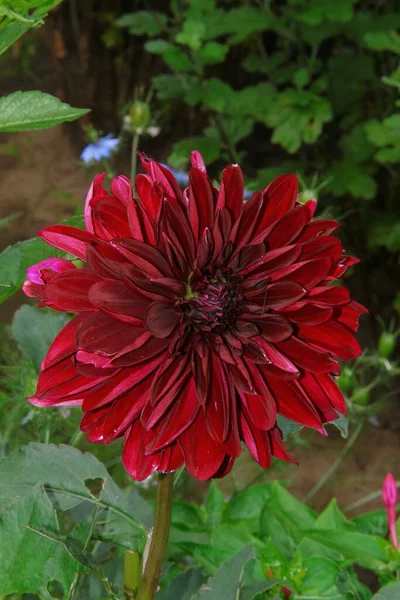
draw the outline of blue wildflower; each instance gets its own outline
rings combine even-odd
[[[99,138],[96,143],[91,143],[87,145],[81,154],[80,158],[84,163],[88,164],[92,162],[98,162],[105,158],[109,158],[113,151],[116,150],[120,142],[119,138],[113,137],[111,133],[107,135]]]

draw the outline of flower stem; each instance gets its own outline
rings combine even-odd
[[[132,142],[131,159],[131,171],[130,176],[132,184],[133,187],[134,185],[134,180],[136,175],[137,161],[137,150],[139,142],[140,136],[140,134],[136,131],[135,131]]]
[[[173,474],[166,474],[160,473],[158,477],[157,504],[154,528],[152,534],[150,546],[147,559],[144,563],[143,568],[143,575],[136,600],[153,600],[157,591],[160,574],[166,547],[168,541],[171,518],[173,490],[173,483],[174,479]]]
[[[135,596],[139,586],[141,578],[141,571],[140,556],[137,552],[126,550],[124,557],[124,587],[125,595],[127,599],[135,598]]]

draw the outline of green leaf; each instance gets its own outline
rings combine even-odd
[[[214,574],[222,563],[231,557],[234,552],[221,546],[218,546],[205,543],[200,543],[193,541],[185,541],[183,542],[174,542],[181,550],[183,550],[186,556],[189,555],[193,561],[204,568],[208,574]],[[193,539],[193,532],[191,535],[191,540]]]
[[[387,541],[376,536],[367,535],[355,532],[351,532],[337,531],[325,529],[316,529],[312,531],[302,531],[307,537],[337,551],[350,561],[355,562],[362,566],[378,572],[384,572],[387,568],[388,564],[391,559],[390,550],[390,545]]]
[[[217,484],[213,480],[210,485],[205,503],[205,507],[207,516],[207,524],[210,529],[214,529],[219,526],[222,522],[225,506],[225,502],[224,497]]]
[[[281,430],[283,438],[283,440],[287,440],[288,436],[302,429],[302,426],[289,420],[285,418],[278,414],[277,419],[277,424],[278,426]]]
[[[241,492],[227,503],[223,522],[234,523],[241,521],[245,522],[249,530],[253,533],[259,533],[259,521],[262,510],[271,495],[273,487],[273,483],[268,483],[253,486]]]
[[[139,12],[125,14],[116,21],[116,26],[124,28],[128,28],[130,33],[140,36],[143,35],[147,35],[151,37],[158,35],[163,31],[168,20],[166,14],[156,11],[137,11]]]
[[[310,74],[309,70],[303,67],[297,70],[294,75],[293,80],[293,81],[297,87],[301,89],[303,88],[309,83],[310,79]]]
[[[338,531],[355,531],[356,527],[354,523],[346,518],[342,512],[338,508],[336,499],[332,499],[328,505],[325,509],[317,518],[315,522],[315,528],[320,529],[326,529]]]
[[[54,256],[65,256],[65,254],[48,245],[44,241],[39,238],[32,238],[18,243],[5,249],[0,255],[0,304],[21,288],[25,280],[27,268],[48,258]],[[81,228],[83,225],[83,217],[79,216],[64,221],[65,224]]]
[[[325,557],[316,556],[304,559],[304,566],[306,573],[301,585],[301,595],[298,597],[305,600],[308,598],[312,599],[320,597],[332,598],[332,587],[334,593],[338,591],[334,588],[339,571],[338,565],[330,559]],[[339,594],[336,593],[336,597],[339,598]]]
[[[203,65],[213,64],[217,64],[224,61],[227,53],[229,50],[229,46],[227,45],[212,41],[209,41],[200,49],[197,56],[200,61]]]
[[[396,583],[386,587],[382,589],[373,596],[372,600],[398,600],[400,597],[400,583]]]
[[[289,88],[285,91],[277,94],[269,99],[269,108],[263,118],[268,126],[274,128],[272,143],[278,143],[290,153],[296,152],[303,142],[310,144],[315,142],[321,134],[324,123],[330,121],[333,115],[330,103],[324,98],[308,91]]]
[[[302,529],[310,528],[314,526],[315,518],[315,513],[291,494],[278,482],[273,482],[271,486],[272,487],[271,496],[266,502],[260,517],[260,530],[263,537],[271,537],[275,542],[279,548],[285,555],[290,556],[294,551],[297,544],[303,537]]]
[[[345,595],[346,600],[371,600],[372,596],[370,589],[359,581],[353,567],[342,568],[338,576],[337,587],[340,592]]]
[[[252,584],[244,585],[240,591],[239,600],[254,600],[257,598],[264,598],[258,595],[266,592],[277,585],[277,582],[273,580],[265,581],[260,581]]]
[[[187,166],[190,156],[190,152],[193,150],[198,150],[202,155],[206,164],[209,164],[218,158],[220,150],[220,142],[219,138],[197,137],[188,138],[174,144],[172,152],[168,158],[168,163],[175,169],[181,169]]]
[[[253,537],[246,526],[242,523],[233,525],[225,523],[217,527],[211,534],[211,543],[220,546],[233,553],[237,552],[247,544],[251,542],[254,543],[260,543],[257,539]]]
[[[185,530],[204,531],[205,525],[202,510],[198,505],[181,502],[174,502],[172,509],[171,523],[174,527]]]
[[[232,557],[219,568],[214,577],[209,579],[204,589],[194,596],[193,600],[223,600],[237,600],[242,583],[243,572],[246,565],[254,556],[251,544],[242,549],[239,553]]]
[[[348,431],[349,419],[343,415],[339,415],[339,418],[334,420],[329,423],[333,425],[340,431],[341,435],[344,439],[348,437]]]
[[[387,32],[370,32],[365,34],[364,39],[365,44],[369,49],[377,51],[390,51],[400,55],[400,36],[395,30]]]
[[[45,356],[50,345],[58,333],[64,326],[68,322],[65,313],[49,313],[28,305],[24,305],[14,313],[12,326],[13,336],[23,354],[32,361],[37,371],[39,371],[40,365]]]
[[[141,549],[146,537],[146,528],[135,520],[135,507],[130,505],[126,497],[111,478],[104,466],[92,455],[64,445],[42,444],[32,443],[9,455],[0,464],[0,506],[6,506],[15,502],[17,498],[29,493],[36,484],[40,483],[44,486],[45,490],[53,493],[60,509],[65,510],[69,509],[81,502],[86,501],[101,509],[107,509],[124,521],[126,526],[130,528],[132,539],[136,540],[137,548]],[[98,480],[101,485],[100,495],[93,495],[88,486],[92,480]]]
[[[192,68],[192,63],[187,54],[182,50],[176,47],[172,46],[167,50],[163,54],[163,58],[168,65],[174,70],[179,71],[190,71]]]
[[[58,524],[53,507],[42,485],[38,484],[32,486],[28,493],[19,498],[0,515],[0,558],[1,562],[0,579],[0,592],[1,596],[16,593],[33,593],[45,598],[50,598],[47,589],[48,582],[55,580],[63,584],[64,592],[63,598],[67,600],[71,597],[72,587],[80,568],[79,564],[61,547],[57,547],[53,540],[39,536],[31,528],[44,527],[58,532]],[[79,541],[84,545],[91,533],[91,529],[80,530]]]
[[[153,40],[146,42],[145,47],[146,51],[152,53],[161,55],[172,48],[172,45],[168,42],[162,39],[155,39],[157,40]]]
[[[156,595],[156,600],[191,600],[204,582],[204,577],[200,568],[192,568],[177,576],[169,586]]]
[[[0,10],[0,56],[6,50],[25,33],[36,26],[43,24],[43,18],[51,9],[59,4],[63,0],[41,0],[33,2],[25,2],[16,7],[16,1],[12,0],[8,3],[3,1]],[[23,6],[23,10],[20,8]]]
[[[387,515],[385,510],[378,510],[359,515],[351,520],[355,525],[356,529],[361,533],[383,537],[386,535],[388,527],[387,520]]]
[[[400,113],[398,114],[394,114],[384,119],[381,123],[375,120],[372,120],[366,123],[365,127],[369,140],[377,146],[383,148],[376,153],[375,157],[378,162],[385,163],[395,163],[400,162]]]
[[[205,24],[201,21],[197,19],[189,19],[184,22],[182,31],[178,33],[175,37],[175,41],[190,48],[195,51],[200,49],[202,42],[206,33],[206,28]]]
[[[74,108],[62,102],[57,98],[51,95],[38,91],[32,91],[26,92],[18,91],[0,99],[0,132],[11,132],[28,131],[49,128],[65,122],[75,120],[88,113],[89,109]]]

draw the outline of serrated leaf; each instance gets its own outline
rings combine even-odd
[[[193,600],[225,600],[237,600],[242,584],[242,578],[244,569],[246,565],[254,556],[252,546],[248,545],[237,554],[221,565],[221,566],[213,577],[208,580],[199,593],[194,596]]]
[[[40,365],[45,356],[50,345],[59,331],[63,328],[67,321],[65,313],[48,313],[29,305],[24,305],[16,311],[13,318],[12,327],[12,333],[22,353],[32,361],[37,371],[39,371]]]
[[[65,122],[75,120],[88,113],[89,109],[74,108],[62,102],[54,96],[38,91],[33,91],[25,92],[19,91],[0,98],[0,132],[11,132],[28,131],[42,129],[46,129]]]
[[[0,506],[6,506],[14,502],[17,498],[28,494],[37,483],[41,483],[47,491],[53,493],[60,509],[64,510],[69,509],[81,502],[86,501],[101,509],[107,509],[122,519],[131,530],[133,539],[137,540],[137,548],[142,548],[146,534],[146,528],[135,520],[134,507],[130,505],[126,497],[111,478],[104,466],[92,455],[64,445],[42,444],[32,443],[9,455],[0,464]],[[87,484],[94,479],[100,479],[102,486],[100,497],[92,494]]]
[[[55,532],[59,530],[55,512],[42,484],[33,485],[28,493],[19,498],[0,515],[0,592],[1,596],[16,593],[35,593],[46,598],[50,598],[47,589],[48,582],[55,580],[63,584],[64,592],[63,599],[68,600],[71,596],[72,588],[80,568],[79,564],[61,547],[57,547],[53,540],[47,538],[39,537],[33,529],[37,527],[45,527]],[[83,547],[90,535],[91,529],[79,532],[79,540]]]
[[[28,240],[22,241],[10,246],[0,253],[0,304],[21,288],[26,277],[26,272],[27,268],[47,258],[54,256],[65,256],[65,254],[50,246],[39,238],[33,238]],[[83,217],[73,217],[63,222],[65,224],[80,228],[83,227]]]

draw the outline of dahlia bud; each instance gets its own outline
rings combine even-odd
[[[139,130],[143,131],[149,124],[150,120],[150,109],[147,103],[140,101],[135,101],[132,105],[129,114],[131,120],[130,123],[130,127],[134,130]]]
[[[396,526],[396,505],[398,497],[398,493],[397,484],[392,474],[388,473],[384,481],[382,491],[382,495],[384,503],[386,507],[390,534],[392,539],[393,545],[397,550],[398,544]]]
[[[33,297],[38,299],[41,301],[41,305],[46,305],[46,285],[57,274],[67,270],[77,268],[69,261],[62,258],[51,257],[27,269],[27,278],[23,286],[24,293],[29,297]]]

